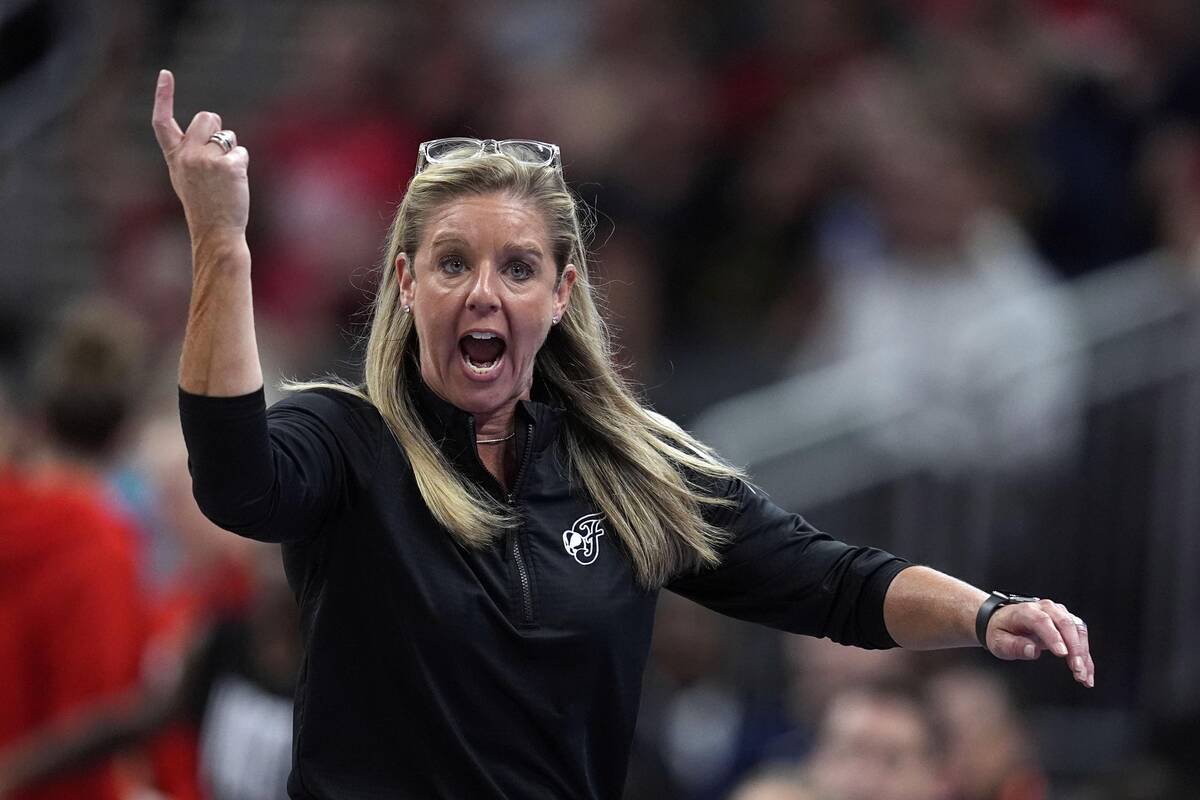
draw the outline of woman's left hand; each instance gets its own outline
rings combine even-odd
[[[990,620],[986,634],[987,649],[998,658],[1005,660],[1035,660],[1046,650],[1065,659],[1077,682],[1089,687],[1094,686],[1094,665],[1089,648],[1087,625],[1064,606],[1047,599],[1042,599],[1035,602],[1014,603],[998,609]]]

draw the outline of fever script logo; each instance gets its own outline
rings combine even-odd
[[[603,526],[603,515],[599,513],[592,513],[577,519],[569,530],[563,532],[563,541],[566,551],[581,565],[589,565],[596,561],[598,554],[599,537],[605,534]]]

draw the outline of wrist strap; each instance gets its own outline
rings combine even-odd
[[[1015,603],[1036,602],[1039,598],[1007,594],[996,591],[992,591],[978,610],[976,617],[975,629],[977,640],[987,650],[986,634],[990,619],[999,608]]]
[[[987,628],[991,618],[995,611],[1006,603],[1006,598],[996,592],[992,592],[987,597],[977,612],[975,624],[975,631],[977,639],[982,646],[987,650],[986,634]]]

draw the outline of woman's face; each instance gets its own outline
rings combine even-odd
[[[518,399],[529,399],[535,358],[553,322],[566,308],[576,276],[575,265],[565,265],[559,280],[545,220],[532,202],[502,193],[455,199],[431,214],[411,264],[403,253],[397,259],[402,304],[410,305],[420,343],[420,366],[423,379],[434,392],[462,410],[479,416],[511,408]]]

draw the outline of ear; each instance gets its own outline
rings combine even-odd
[[[566,264],[555,288],[554,315],[555,319],[561,319],[569,305],[572,290],[578,275],[576,268],[573,264]]]
[[[403,251],[396,257],[396,276],[400,291],[400,303],[404,306],[411,306],[415,293],[414,289],[415,279],[413,268],[406,255]]]

